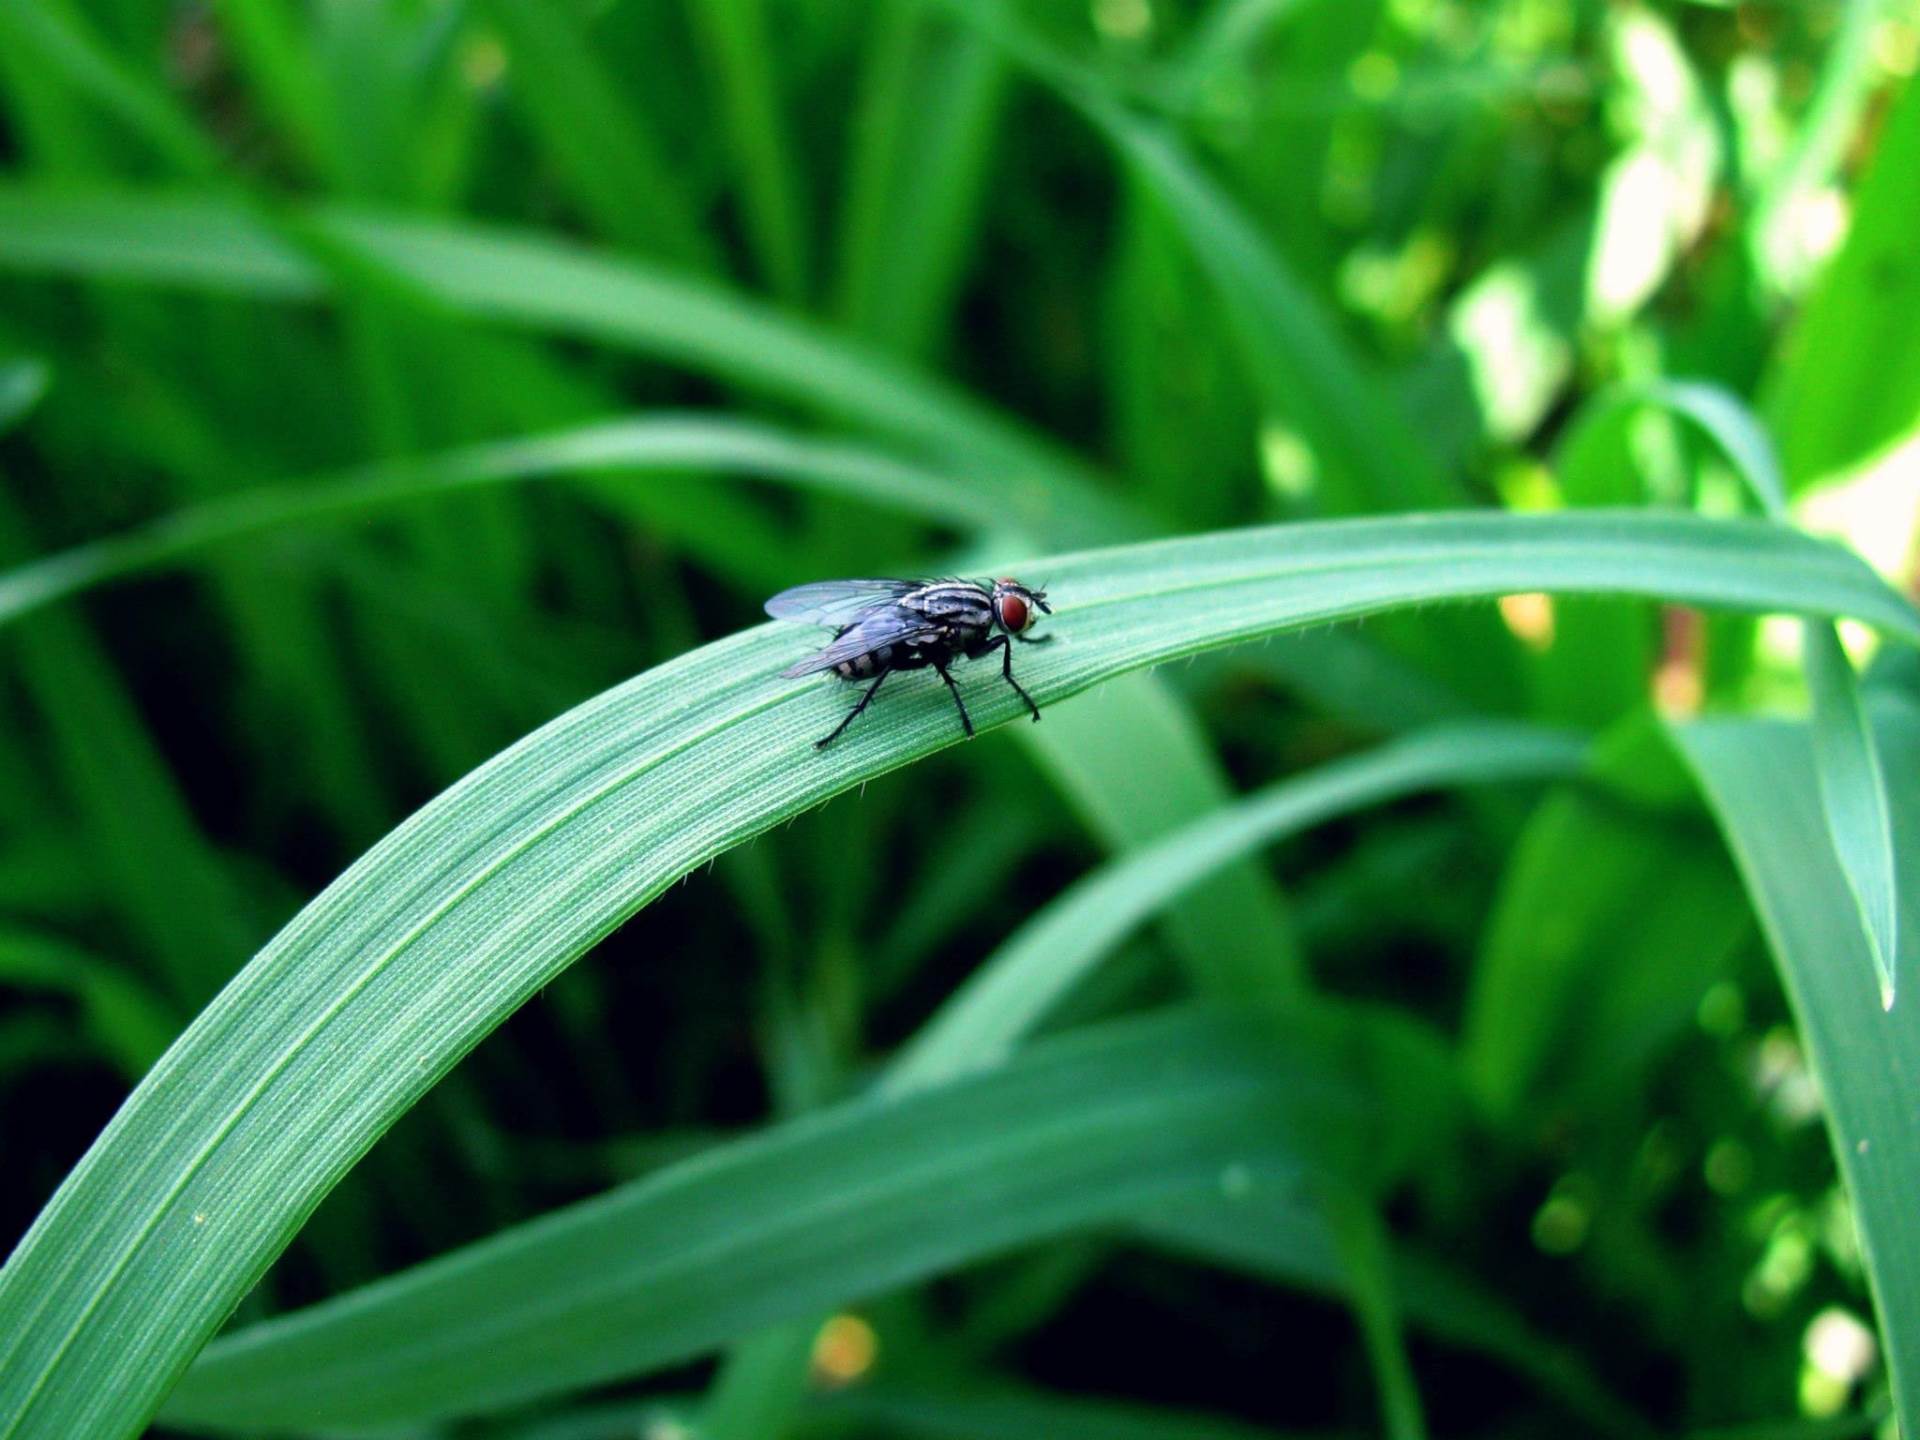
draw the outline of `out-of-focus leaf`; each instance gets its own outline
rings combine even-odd
[[[1267,1034],[1213,1016],[1158,1016],[1115,1023],[1043,1045],[994,1071],[904,1098],[860,1101],[797,1120],[319,1306],[239,1331],[212,1346],[167,1404],[170,1421],[219,1429],[355,1427],[477,1412],[588,1383],[656,1369],[764,1324],[854,1299],[1065,1229],[1121,1217],[1236,1165],[1272,1184],[1312,1166],[1365,1109],[1367,1032],[1318,1020]]]
[[[1686,778],[1648,716],[1626,720],[1597,747],[1589,779],[1561,787],[1536,809],[1514,847],[1472,977],[1463,1025],[1461,1064],[1480,1100],[1502,1119],[1553,1113],[1556,1106],[1598,1104],[1692,1021],[1701,996],[1723,972],[1749,923],[1744,895],[1722,857],[1702,847],[1698,821],[1687,806]]]
[[[1094,835],[1115,851],[1135,850],[1228,802],[1232,791],[1212,747],[1193,719],[1157,676],[1136,674],[1061,707],[1051,723],[1023,735],[1024,742]],[[1292,997],[1300,994],[1300,961],[1281,898],[1267,876],[1253,864],[1228,864],[1169,909],[1168,934],[1195,981],[1218,998],[1253,1001],[1263,997]]]
[[[42,361],[34,359],[10,359],[0,364],[0,436],[22,422],[46,392],[51,382],[51,369]]]
[[[572,7],[525,0],[482,0],[478,8],[498,28],[510,60],[510,89],[583,212],[609,239],[703,271],[718,269],[717,255],[684,190],[681,175],[667,160],[662,142],[639,107],[630,79],[609,63]]]
[[[1920,308],[1920,267],[1913,264],[1913,236],[1920,231],[1920,189],[1912,181],[1920,169],[1920,86],[1908,85],[1888,117],[1871,168],[1859,187],[1850,235],[1811,295],[1766,386],[1765,409],[1777,435],[1787,475],[1796,489],[1859,460],[1920,426],[1920,337],[1910,319]],[[1854,9],[1872,8],[1868,0],[1855,0]]]
[[[1421,733],[1281,782],[1181,828],[1100,868],[1043,908],[999,947],[906,1049],[885,1082],[890,1086],[915,1086],[998,1062],[1021,1036],[1143,920],[1221,865],[1340,814],[1433,786],[1540,778],[1576,768],[1584,749],[1576,738],[1526,726],[1489,724]]]
[[[950,387],[733,292],[629,260],[616,260],[549,237],[508,230],[384,217],[362,210],[324,207],[305,213],[304,224],[348,250],[358,249],[425,294],[481,318],[630,349],[790,399],[1006,475],[1044,493],[1052,515],[1046,533],[1092,540],[1138,535],[1145,526],[1089,482],[1084,467],[1048,442]],[[0,268],[195,288],[284,302],[319,300],[330,292],[319,267],[245,211],[224,201],[105,189],[77,192],[0,179]]]
[[[475,446],[430,458],[373,465],[350,474],[252,489],[169,515],[142,528],[29,562],[0,574],[0,626],[46,604],[114,579],[191,561],[212,548],[290,527],[358,518],[401,505],[439,499],[459,492],[563,475],[618,470],[725,470],[793,482],[947,523],[1015,528],[1044,522],[1046,507],[1039,491],[1008,485],[992,474],[959,479],[852,444],[821,441],[732,417],[683,414],[639,416],[528,439]]]

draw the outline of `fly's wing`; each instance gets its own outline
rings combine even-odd
[[[822,649],[783,671],[782,676],[790,678],[820,672],[888,645],[909,646],[937,638],[940,628],[929,623],[926,617],[910,610],[889,608],[864,615]]]
[[[889,579],[852,579],[809,583],[784,590],[765,602],[765,612],[774,618],[837,627],[845,625],[865,611],[892,602],[920,587],[920,581]]]

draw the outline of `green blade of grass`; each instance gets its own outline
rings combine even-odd
[[[1310,1166],[1366,1109],[1366,1031],[1325,1016],[1269,1032],[1215,1015],[1164,1014],[1112,1023],[1039,1046],[1000,1069],[906,1098],[857,1101],[807,1116],[310,1309],[240,1331],[211,1347],[166,1407],[170,1422],[223,1429],[354,1427],[474,1413],[679,1361],[752,1328],[866,1296],[1061,1230],[1120,1218],[1240,1165],[1276,1184]]]
[[[1050,533],[1093,542],[1140,535],[1145,524],[1091,483],[1087,469],[1052,444],[939,381],[718,287],[525,232],[397,219],[324,206],[302,214],[313,232],[368,256],[420,291],[481,318],[627,349],[838,415],[862,426],[989,468],[1049,492]],[[315,264],[240,207],[219,200],[108,190],[71,191],[0,179],[0,267],[35,273],[193,287],[277,301],[311,302],[329,295],[328,279]]]
[[[989,158],[1007,85],[1004,61],[975,36],[954,33],[911,0],[888,0],[873,15],[848,145],[847,176],[838,219],[834,305],[845,326],[908,356],[923,355],[940,339],[978,228],[978,213],[986,188]]]
[[[1232,787],[1212,745],[1189,709],[1159,676],[1130,675],[1059,708],[1051,724],[1023,734],[1021,738],[1089,831],[1115,852],[1137,849],[1231,801]],[[1228,1002],[1283,1003],[1303,995],[1302,964],[1282,898],[1268,876],[1249,863],[1224,867],[1173,903],[1166,917],[1167,938],[1201,991]],[[1155,777],[1152,786],[1139,783],[1146,773]]]
[[[1883,769],[1872,727],[1866,721],[1858,679],[1832,624],[1810,619],[1802,627],[1805,672],[1812,702],[1812,736],[1829,836],[1856,903],[1872,961],[1878,973],[1885,1005],[1892,1006],[1897,984],[1898,921],[1892,827]],[[1734,396],[1713,385],[1668,382],[1645,387],[1637,393],[1669,408],[1696,426],[1716,444],[1772,519],[1788,520],[1787,483],[1762,422]]]
[[[80,616],[44,615],[9,646],[14,669],[46,730],[53,765],[74,813],[84,827],[89,858],[114,909],[183,1014],[205,1002],[233,973],[259,935],[240,889],[202,831],[117,670]],[[23,551],[22,526],[0,486],[0,556]]]
[[[1750,908],[1725,858],[1702,841],[1693,789],[1654,718],[1644,710],[1617,724],[1596,742],[1587,775],[1557,789],[1532,810],[1503,868],[1500,887],[1479,944],[1461,1027],[1460,1066],[1487,1112],[1510,1126],[1603,1108],[1625,1075],[1638,1085],[1639,1069],[1694,1021],[1702,994],[1722,975],[1751,929]]]
[[[1138,116],[1114,100],[1101,80],[1019,23],[997,0],[930,0],[963,20],[1081,113],[1164,204],[1202,268],[1214,283],[1264,402],[1309,440],[1337,511],[1446,505],[1459,501],[1460,493],[1435,466],[1392,393],[1347,341],[1310,289],[1226,193],[1196,164],[1168,129]]]
[[[831,796],[958,741],[947,695],[905,685],[823,756],[809,746],[843,714],[846,696],[815,677],[786,681],[776,673],[815,644],[795,627],[770,624],[712,643],[591,700],[502,753],[418,812],[304,909],[216,999],[152,1071],[43,1212],[0,1276],[0,1436],[125,1436],[140,1427],[191,1357],[352,1163],[458,1059],[565,966],[668,885],[725,849]],[[1674,515],[1586,514],[1404,517],[1231,532],[1040,561],[1058,598],[1049,645],[1021,656],[1022,683],[1047,704],[1126,671],[1304,624],[1424,601],[1536,590],[1637,594],[1745,609],[1855,615],[1920,644],[1920,615],[1849,552],[1769,525]],[[995,676],[967,675],[976,723],[987,729],[1025,712]]]
[[[1104,865],[1043,908],[990,956],[895,1059],[878,1087],[883,1094],[905,1095],[999,1063],[1060,1004],[1064,996],[1145,920],[1257,849],[1337,815],[1423,787],[1481,780],[1518,779],[1563,772],[1578,765],[1583,748],[1576,739],[1524,725],[1467,726],[1395,742],[1353,760],[1336,763],[1209,813]],[[1253,945],[1265,944],[1267,965],[1280,970],[1288,958],[1258,935]],[[1288,975],[1289,986],[1276,988],[1299,1003],[1298,975]],[[1382,1292],[1385,1282],[1374,1275],[1362,1290]],[[1221,995],[1245,1000],[1248,992],[1222,986]],[[1348,1195],[1343,1203],[1362,1206],[1364,1198]]]
[[[1584,746],[1574,737],[1523,725],[1466,725],[1410,736],[1274,785],[1102,866],[1039,911],[993,953],[902,1053],[885,1082],[890,1089],[907,1089],[998,1062],[1081,979],[1147,918],[1221,866],[1338,815],[1418,790],[1454,784],[1536,778],[1570,772],[1579,766]]]
[[[739,176],[746,227],[761,274],[772,291],[794,309],[803,305],[809,286],[806,213],[797,188],[802,169],[795,163],[778,91],[766,16],[761,0],[694,0],[686,7],[689,25],[702,43],[715,78]]]
[[[126,66],[93,34],[84,19],[62,0],[0,0],[0,36],[142,137],[160,157],[185,174],[207,179],[217,172],[221,157],[192,119],[165,89],[150,84],[144,75]]]
[[[39,559],[0,574],[0,627],[42,606],[124,577],[188,563],[223,545],[304,524],[347,521],[469,490],[559,476],[613,470],[711,469],[803,482],[813,489],[860,499],[946,523],[984,528],[1038,529],[1048,516],[1043,496],[989,473],[963,480],[858,445],[815,439],[727,416],[687,413],[635,416],[527,439],[472,446],[423,460],[389,462],[346,474],[258,488],[176,512],[146,526]]]
[[[1833,625],[1809,621],[1803,628],[1804,661],[1813,702],[1810,727],[1826,828],[1855,907],[1879,982],[1883,1004],[1891,1009],[1896,996],[1899,930],[1893,826],[1887,783],[1873,728],[1868,722],[1858,680]]]
[[[1883,1011],[1849,881],[1821,837],[1823,805],[1811,738],[1804,728],[1781,722],[1730,719],[1697,722],[1677,728],[1677,745],[1698,776],[1750,892],[1788,995],[1824,1106],[1830,1139],[1850,1197],[1901,1428],[1920,1429],[1920,1272],[1911,1259],[1920,1249],[1920,1130],[1913,1124],[1913,1096],[1920,1091],[1920,1010],[1910,1003]],[[1900,917],[1910,954],[1920,920],[1912,899],[1920,894],[1920,706],[1892,697],[1874,706],[1873,718],[1888,767],[1904,899]]]
[[[501,33],[510,58],[510,86],[539,139],[582,212],[609,239],[709,273],[719,262],[658,136],[632,98],[630,77],[617,74],[602,58],[574,7],[527,0],[482,0],[478,8]]]
[[[1908,84],[1888,115],[1871,168],[1860,185],[1848,238],[1819,281],[1790,334],[1765,385],[1765,407],[1780,438],[1784,466],[1796,489],[1856,462],[1911,432],[1920,413],[1920,343],[1910,319],[1920,301],[1920,278],[1911,264],[1912,238],[1920,224],[1920,189],[1911,182],[1920,161],[1920,88]],[[1854,0],[1854,14],[1873,8],[1872,0]]]

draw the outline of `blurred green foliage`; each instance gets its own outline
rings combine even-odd
[[[0,1155],[0,1234],[18,1238],[169,1041],[312,896],[427,799],[569,706],[755,620],[765,593],[830,575],[939,571],[1215,528],[1443,509],[1658,507],[1799,517],[1842,536],[1910,595],[1920,582],[1919,13],[1910,0],[857,0],[0,0]],[[261,1321],[486,1237],[527,1257],[456,1284],[411,1271],[393,1308],[285,1351],[228,1338],[186,1382],[174,1418],[241,1432],[444,1414],[461,1381],[410,1368],[352,1398],[396,1332],[487,1316],[532,1327],[601,1284],[672,1297],[664,1313],[578,1311],[492,1376],[502,1410],[406,1434],[1237,1437],[1302,1430],[1448,1434],[1865,1434],[1920,1405],[1920,1140],[1912,996],[1884,1016],[1873,967],[1915,986],[1920,664],[1890,643],[1859,690],[1830,631],[1784,623],[1636,600],[1523,595],[1292,633],[1102,687],[759,836],[656,899],[451,1071],[331,1192],[239,1312]],[[1004,1008],[929,1021],[989,956]],[[1139,885],[1154,902],[1111,936],[1072,909]],[[1686,566],[1650,547],[1641,594],[1694,594]],[[1155,1015],[1196,994],[1266,1025]],[[29,1412],[0,1369],[0,1436]]]

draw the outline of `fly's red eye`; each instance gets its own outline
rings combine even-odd
[[[1022,632],[1030,621],[1030,612],[1027,604],[1020,596],[1010,594],[1001,596],[999,603],[1000,621],[1006,629],[1013,632]]]

